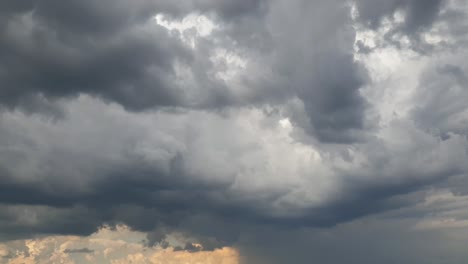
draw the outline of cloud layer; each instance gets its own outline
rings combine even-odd
[[[172,234],[178,233],[193,239],[183,247],[188,252],[197,250],[199,245],[210,251],[233,245],[240,251],[239,261],[247,263],[285,263],[288,250],[298,252],[293,263],[311,263],[309,258],[326,263],[343,263],[340,258],[324,254],[308,255],[308,245],[325,250],[342,250],[344,256],[354,256],[347,244],[378,247],[371,259],[382,259],[387,246],[396,252],[404,250],[394,242],[385,243],[371,235],[391,236],[395,232],[407,238],[409,250],[394,261],[428,264],[428,259],[417,257],[424,242],[406,233],[414,231],[429,237],[450,236],[450,229],[464,230],[467,219],[463,207],[467,192],[468,148],[467,64],[468,6],[464,1],[451,0],[347,1],[198,1],[68,1],[31,1],[0,3],[0,238],[5,241],[48,235],[73,235],[88,236],[104,225],[112,227],[122,224],[147,236],[143,245],[165,247]],[[454,254],[453,262],[463,255],[456,246],[452,251],[440,244],[430,246],[441,258]],[[97,250],[83,243],[61,253],[93,255]],[[364,228],[362,221],[369,221],[374,230],[356,237]],[[305,246],[292,248],[280,241],[297,241]]]

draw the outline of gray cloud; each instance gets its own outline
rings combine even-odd
[[[433,0],[427,1],[411,0],[377,1],[359,0],[355,2],[357,18],[364,26],[373,30],[385,31],[384,40],[377,45],[391,45],[401,49],[409,48],[412,50],[422,54],[428,54],[433,50],[449,44],[447,43],[431,43],[424,35],[432,30],[439,31],[446,27],[439,25],[451,23],[447,21],[447,13],[451,13],[452,5],[454,1],[440,0]],[[457,36],[451,34],[450,38]],[[453,28],[451,24],[448,28]],[[458,3],[454,6],[460,6]]]
[[[426,239],[433,239],[444,232],[438,229],[445,218],[456,219],[452,226],[463,227],[466,214],[459,205],[467,192],[466,183],[468,151],[466,93],[467,81],[463,33],[466,20],[464,11],[459,11],[457,18],[449,18],[455,4],[444,1],[318,1],[102,1],[72,1],[66,4],[55,0],[0,3],[0,238],[6,240],[52,234],[88,235],[103,225],[125,224],[136,230],[148,232],[147,245],[164,244],[168,234],[178,232],[192,238],[183,249],[194,252],[201,249],[191,242],[200,243],[205,251],[228,245],[239,248],[247,263],[331,263],[376,261],[426,263],[430,260],[456,261],[457,257],[443,259],[452,253],[464,256],[458,248],[448,249],[441,244],[433,245],[434,254],[422,256],[423,240],[410,232],[423,226]],[[439,203],[430,203],[431,190],[449,190],[453,195]],[[403,21],[392,20],[388,31],[381,32],[396,12],[403,12]],[[65,249],[66,253],[92,253],[85,247],[81,249]],[[405,252],[394,257],[385,252]],[[210,28],[205,34],[199,25]],[[453,27],[442,27],[453,20]],[[359,14],[352,15],[353,4]],[[401,235],[406,243],[398,244]],[[403,45],[405,35],[410,43]]]
[[[33,104],[43,108],[60,98],[69,98],[84,93],[119,103],[130,110],[141,110],[160,107],[206,107],[219,105],[218,100],[231,101],[222,98],[225,88],[222,83],[209,76],[209,68],[211,63],[204,53],[212,51],[192,50],[180,40],[178,33],[171,32],[157,24],[154,18],[156,14],[183,16],[193,11],[219,13],[222,19],[234,19],[246,11],[250,11],[260,4],[248,1],[233,4],[226,2],[209,3],[193,1],[186,4],[167,1],[104,2],[97,4],[91,1],[74,1],[65,5],[60,1],[30,1],[21,5],[6,5],[0,17],[3,22],[0,31],[0,43],[2,64],[0,74],[0,82],[2,86],[2,104],[10,108],[20,105],[27,110],[34,111]],[[177,71],[178,67],[185,67],[195,76],[186,84],[182,85],[176,80],[182,78]],[[200,66],[206,68],[201,72]]]
[[[274,58],[275,68],[279,75],[278,85],[286,89],[291,89],[303,103],[307,116],[306,120],[300,124],[323,141],[338,142],[355,141],[352,131],[364,129],[364,113],[366,106],[365,99],[359,94],[359,90],[366,82],[366,69],[353,59],[353,49],[355,34],[354,29],[350,26],[351,20],[349,9],[339,1],[318,1],[305,4],[299,0],[288,3],[279,3],[272,7],[271,16],[275,46],[277,54]]]
[[[381,1],[360,0],[356,1],[356,6],[359,13],[359,18],[364,22],[373,28],[376,28],[382,25],[382,22],[384,18],[393,19],[395,12],[400,11],[404,17],[404,21],[401,30],[409,34],[414,34],[431,26],[437,18],[442,7],[445,1],[443,0],[432,0],[428,1],[414,0],[403,0]]]
[[[173,71],[172,65],[174,60],[178,58],[184,60],[184,48],[164,29],[154,25],[149,29],[143,25],[137,28],[133,25],[131,29],[117,32],[111,35],[98,33],[89,37],[82,33],[74,31],[71,25],[67,26],[66,22],[60,23],[65,29],[53,28],[50,23],[41,21],[43,15],[40,10],[31,14],[24,13],[9,20],[2,31],[2,51],[1,55],[3,63],[2,71],[3,101],[8,105],[13,106],[21,102],[24,97],[42,95],[49,99],[59,98],[65,96],[75,96],[81,93],[89,93],[119,102],[131,109],[140,109],[155,105],[170,105],[178,103],[179,99],[168,86],[169,78]],[[98,27],[90,18],[89,22],[93,29]],[[82,25],[79,20],[75,24]],[[73,17],[65,14],[64,17]]]
[[[174,14],[165,2],[153,4],[141,1],[130,4],[126,2],[112,3],[108,9],[105,3],[80,2],[64,5],[59,1],[38,1],[16,9],[5,15],[6,22],[2,30],[2,60],[4,64],[0,80],[5,88],[2,93],[3,104],[11,108],[21,104],[25,110],[35,111],[34,106],[50,110],[50,103],[60,98],[69,98],[84,93],[119,103],[129,110],[141,110],[160,107],[225,107],[230,105],[247,104],[297,96],[303,101],[312,127],[309,130],[325,141],[351,141],[354,137],[349,135],[348,131],[362,129],[365,101],[359,94],[358,90],[365,82],[365,69],[352,59],[353,30],[350,26],[349,10],[340,2],[311,4],[304,8],[299,3],[291,3],[286,11],[280,3],[270,3],[269,13],[265,13],[266,8],[262,1],[241,1],[235,4],[225,2],[205,3],[194,2],[190,6],[203,12],[215,11],[222,28],[218,35],[220,41],[225,40],[226,48],[241,52],[256,45],[248,39],[252,38],[271,50],[255,54],[250,51],[245,55],[256,57],[264,64],[274,63],[269,71],[274,77],[262,76],[263,72],[253,73],[240,73],[240,85],[249,86],[244,95],[239,95],[238,88],[227,86],[225,81],[211,76],[216,74],[218,65],[206,58],[213,55],[215,39],[207,41],[202,39],[194,51],[181,41],[177,34],[157,25],[153,17],[158,13]],[[319,15],[307,16],[306,12],[330,12],[331,16],[323,17]],[[186,80],[180,74],[180,67],[186,68],[192,77]],[[247,70],[258,70],[254,63],[249,63]],[[234,47],[236,42],[246,46]],[[319,26],[323,19],[330,19]]]
[[[467,108],[464,102],[468,97],[466,89],[468,82],[466,75],[466,66],[454,59],[451,63],[443,65],[443,61],[439,64],[429,67],[421,77],[418,98],[413,114],[418,123],[426,129],[444,138],[450,137],[451,134],[467,135],[468,120],[465,114]]]
[[[266,116],[256,111],[241,114],[234,112],[221,119],[217,114],[195,112],[184,115],[175,113],[147,114],[128,113],[117,107],[106,110],[107,105],[96,100],[83,98],[70,109],[68,119],[53,123],[30,116],[11,114],[4,115],[1,166],[4,170],[0,198],[7,204],[24,204],[36,219],[33,223],[19,222],[8,228],[6,233],[19,233],[23,232],[88,234],[103,223],[114,224],[123,222],[139,230],[148,231],[161,227],[170,230],[187,227],[187,232],[211,233],[213,225],[207,230],[202,226],[217,219],[246,223],[262,223],[283,226],[331,226],[369,214],[412,205],[412,200],[399,199],[398,196],[466,171],[466,138],[457,135],[442,141],[406,122],[394,122],[385,133],[389,135],[355,146],[351,153],[342,146],[335,150],[327,150],[327,144],[315,146],[322,157],[315,161],[311,157],[302,165],[302,155],[310,151],[308,145],[296,146],[278,135],[263,139],[264,143],[255,142],[259,136],[271,130],[282,133],[277,124],[278,116]],[[17,207],[6,207],[13,209],[5,210],[5,219],[21,218],[25,212]],[[243,127],[244,118],[253,118],[253,130]],[[38,131],[22,137],[12,131]],[[236,240],[234,231],[225,241]],[[94,119],[80,119],[89,116],[87,112],[94,113]],[[289,160],[281,156],[283,152],[291,153]],[[322,171],[322,175],[311,176],[314,170]],[[88,122],[90,126],[81,125],[78,120]],[[223,227],[214,233],[226,233]],[[271,168],[261,165],[271,162]],[[222,143],[223,150],[216,149]],[[251,181],[259,176],[257,183]]]

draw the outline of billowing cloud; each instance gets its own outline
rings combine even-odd
[[[239,264],[239,253],[233,248],[223,248],[210,251],[200,250],[202,251],[194,252],[185,249],[177,251],[172,247],[163,248],[159,246],[155,246],[150,248],[144,246],[142,242],[145,238],[145,234],[129,230],[126,226],[117,226],[116,229],[112,229],[104,227],[87,237],[65,236],[51,236],[44,238],[12,241],[1,245],[2,254],[6,264],[25,263],[29,264],[54,263],[110,263],[114,264],[123,263],[150,263],[154,264],[165,263],[177,264],[208,263]],[[84,248],[76,248],[84,245],[88,246]]]
[[[212,41],[204,38],[197,39],[200,45],[192,49],[179,38],[180,33],[169,30],[158,24],[155,18],[156,14],[179,15],[186,15],[190,12],[208,12],[213,9],[230,18],[243,10],[250,10],[251,4],[205,3],[188,2],[186,4],[169,1],[108,1],[97,4],[92,1],[75,1],[65,4],[59,1],[28,1],[20,5],[3,4],[0,20],[4,21],[0,29],[2,66],[1,66],[2,104],[10,108],[20,106],[32,112],[42,108],[49,109],[48,105],[59,98],[69,98],[84,93],[119,103],[129,110],[141,110],[150,108],[179,106],[188,107],[204,107],[217,106],[222,103],[217,101],[231,100],[228,90],[223,82],[211,76],[217,72],[210,58],[216,54]]]
[[[377,27],[382,25],[384,19],[388,18],[393,20],[395,13],[400,12],[403,17],[403,25],[401,29],[411,34],[431,26],[437,18],[442,7],[447,1],[441,0],[432,0],[428,1],[414,0],[401,0],[381,1],[359,0],[356,3],[359,14],[359,18],[372,27]]]
[[[455,233],[464,234],[468,216],[463,208],[468,190],[468,129],[466,43],[468,6],[461,0],[341,1],[223,1],[67,1],[30,1],[0,4],[0,240],[0,261],[46,263],[53,257],[65,261],[98,261],[96,256],[118,254],[112,263],[169,263],[177,260],[219,262],[222,255],[243,263],[342,263],[344,259],[367,263],[352,252],[364,252],[362,248],[373,247],[369,261],[427,263],[429,259],[445,258],[447,264],[463,258],[463,251],[440,244],[428,246],[435,255],[420,256],[427,240],[415,237],[440,238],[446,242]],[[119,231],[139,241],[120,243]],[[106,248],[92,246],[106,232]],[[394,258],[386,257],[386,252],[405,252]],[[63,247],[51,249],[49,243],[60,243]],[[396,242],[399,235],[406,239],[401,245]]]

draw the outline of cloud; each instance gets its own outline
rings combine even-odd
[[[159,107],[184,106],[202,106],[215,104],[216,98],[207,98],[216,92],[208,93],[201,91],[194,97],[187,97],[191,89],[197,89],[197,85],[210,87],[222,85],[215,80],[211,80],[201,72],[195,72],[198,63],[203,63],[209,68],[210,60],[199,62],[194,51],[182,43],[176,34],[159,25],[153,18],[160,12],[171,12],[173,4],[162,1],[153,3],[146,1],[128,3],[124,1],[95,3],[91,1],[75,1],[65,6],[59,1],[30,1],[21,6],[7,6],[0,18],[5,21],[0,31],[2,68],[0,81],[2,85],[2,105],[11,108],[19,106],[34,112],[33,105],[47,105],[61,98],[69,98],[84,93],[120,103],[130,110],[140,110]],[[186,82],[194,82],[188,87],[179,85],[186,77],[182,76],[181,69],[195,76]],[[223,6],[219,6],[229,15],[231,7]]]
[[[179,34],[190,34],[187,29],[181,32],[171,31],[157,23],[154,17],[158,14],[173,14],[165,2],[152,4],[142,1],[129,4],[125,2],[113,3],[109,9],[105,3],[78,2],[67,5],[56,2],[40,2],[18,9],[13,7],[3,16],[6,22],[2,30],[2,56],[4,64],[0,81],[4,87],[2,104],[10,108],[20,107],[30,111],[38,111],[32,108],[51,108],[50,104],[61,98],[72,98],[82,94],[87,94],[122,104],[127,110],[138,111],[162,107],[221,108],[232,105],[262,103],[266,100],[282,100],[297,96],[303,101],[314,133],[324,141],[348,141],[354,138],[347,132],[362,129],[365,101],[359,94],[358,90],[365,82],[365,69],[352,59],[352,49],[354,41],[348,10],[341,2],[325,3],[319,1],[303,9],[299,1],[289,4],[286,10],[281,2],[271,2],[269,13],[265,13],[262,1],[241,1],[235,4],[224,2],[203,3],[193,2],[194,11],[206,12],[213,10],[219,15],[214,18],[221,25],[211,38],[195,36],[192,48],[179,38]],[[227,84],[220,64],[228,61],[213,60],[221,50],[233,52],[233,56],[245,53],[243,66]],[[247,38],[253,38],[269,47],[265,52],[252,47]],[[329,18],[326,31],[319,26],[305,27],[300,25],[315,24],[325,18]],[[332,16],[305,16],[306,12],[333,12]],[[272,66],[263,70],[256,60]],[[302,45],[311,42],[316,43],[310,48]],[[341,78],[334,78],[326,75],[335,73]],[[70,15],[82,11],[82,16]],[[242,46],[236,47],[236,42],[240,42]],[[294,59],[302,55],[301,61]],[[298,21],[306,18],[311,21]]]
[[[247,263],[311,263],[341,263],[346,259],[364,263],[364,248],[373,248],[369,259],[421,263],[452,254],[464,256],[456,247],[452,250],[440,244],[429,246],[435,255],[419,256],[425,240],[416,238],[417,234],[430,239],[466,228],[466,214],[461,208],[467,192],[468,152],[466,93],[466,5],[461,1],[365,1],[223,1],[70,1],[29,1],[0,4],[0,194],[0,240],[24,242],[16,261],[50,261],[49,242],[60,240],[63,247],[53,253],[57,260],[97,261],[96,254],[115,255],[115,262],[157,262],[153,254],[163,254],[166,259],[210,259],[215,263],[226,254]],[[0,246],[0,257],[10,258],[15,251]],[[123,232],[134,240],[120,245],[118,232]],[[443,190],[445,197],[439,202],[432,202],[435,194]],[[389,258],[385,250],[404,253],[401,257]],[[106,248],[91,246],[104,238]],[[396,237],[403,236],[406,243],[398,244]],[[238,256],[230,248],[240,249]]]
[[[433,51],[460,50],[461,47],[466,47],[466,6],[462,1],[454,0],[441,0],[421,1],[417,0],[375,1],[360,0],[354,1],[353,10],[353,14],[357,23],[357,28],[366,29],[370,29],[372,35],[377,32],[381,35],[380,39],[370,46],[394,46],[401,50],[408,49],[418,53],[430,56]],[[357,44],[361,46],[360,50],[369,52],[374,50],[360,41]]]
[[[55,98],[75,96],[81,93],[88,93],[120,102],[132,110],[160,104],[167,105],[175,104],[178,99],[167,86],[169,81],[162,76],[171,76],[173,60],[180,59],[185,60],[189,53],[164,29],[150,23],[136,25],[129,29],[111,35],[97,32],[88,38],[80,31],[88,28],[73,28],[73,26],[85,26],[84,21],[90,22],[89,30],[116,24],[96,13],[96,19],[102,19],[103,25],[93,23],[91,18],[75,21],[66,21],[72,16],[63,11],[50,10],[39,5],[38,10],[32,13],[23,13],[8,20],[2,31],[2,56],[3,60],[2,86],[10,88],[3,89],[3,103],[9,106],[14,106],[29,97],[43,95],[48,101]],[[52,22],[40,20],[50,18],[41,12],[55,12],[64,16],[65,21],[57,21],[57,27]],[[143,101],[134,96],[138,85],[139,93],[146,93],[142,98],[151,98],[152,103]],[[43,44],[39,43],[41,38],[47,40]],[[87,7],[94,10],[92,6]],[[8,68],[3,68],[8,64]]]
[[[372,27],[377,27],[382,25],[382,21],[386,18],[393,19],[394,14],[397,12],[401,12],[405,18],[401,29],[409,34],[413,34],[423,29],[425,29],[431,26],[437,18],[440,10],[447,1],[441,0],[422,1],[418,0],[405,0],[401,1],[397,0],[389,1],[379,1],[357,0],[356,4],[359,14],[360,19]]]
[[[329,142],[347,142],[356,140],[352,132],[362,130],[365,125],[365,118],[366,100],[360,95],[359,90],[366,83],[367,73],[364,67],[358,62],[353,59],[353,50],[355,31],[350,25],[351,19],[349,9],[340,1],[317,1],[306,4],[300,1],[293,1],[288,4],[279,2],[272,6],[271,14],[268,18],[273,30],[273,41],[278,54],[273,57],[274,69],[278,74],[276,82],[284,88],[292,90],[302,102],[307,115],[305,121],[298,123],[317,136],[321,140]]]
[[[467,86],[466,69],[464,63],[458,63],[454,59],[455,64],[445,64],[442,62],[431,67],[424,73],[421,79],[420,88],[418,92],[418,100],[415,104],[414,115],[419,124],[444,138],[449,137],[451,133],[466,135],[466,123],[468,122],[466,114],[467,108],[462,102],[462,98],[468,98],[465,87]],[[432,92],[427,93],[427,89]]]
[[[88,234],[104,222],[111,224],[123,222],[137,229],[149,231],[161,225],[171,228],[202,216],[208,221],[213,218],[230,218],[247,223],[265,222],[281,225],[330,226],[371,213],[405,206],[405,201],[393,201],[393,197],[466,171],[466,138],[459,134],[445,140],[427,133],[410,121],[394,120],[367,142],[352,147],[339,145],[332,149],[325,143],[316,142],[314,146],[294,141],[293,132],[302,128],[281,126],[281,115],[268,115],[258,110],[244,110],[228,112],[223,115],[196,111],[184,113],[130,113],[115,105],[111,106],[89,97],[84,97],[69,106],[67,120],[51,121],[18,112],[4,115],[3,123],[4,147],[2,167],[8,172],[3,177],[2,200],[8,203],[3,211],[5,218],[25,219],[4,230],[11,232],[25,231]],[[22,137],[12,131],[25,131]]]
[[[22,263],[97,263],[130,263],[134,262],[141,263],[200,263],[201,260],[205,263],[218,263],[235,264],[239,263],[239,256],[237,251],[232,248],[224,248],[211,251],[201,251],[185,250],[175,251],[173,247],[162,248],[159,246],[149,247],[145,247],[141,240],[145,237],[144,233],[135,232],[124,226],[119,226],[114,229],[104,227],[87,237],[65,236],[50,236],[43,238],[24,240],[11,241],[1,245],[3,252],[10,252],[7,258],[7,264]],[[83,248],[76,248],[84,245],[88,246]]]

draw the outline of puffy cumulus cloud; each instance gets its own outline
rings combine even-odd
[[[235,264],[239,263],[239,257],[238,252],[234,249],[225,247],[211,251],[203,251],[193,252],[189,250],[177,250],[173,247],[162,248],[161,246],[145,247],[143,243],[146,234],[140,232],[132,231],[126,226],[118,226],[115,228],[103,227],[94,233],[86,237],[68,236],[53,236],[24,240],[16,240],[1,244],[2,263],[9,264],[21,263],[25,264],[56,263],[68,263],[72,264],[87,263],[107,263],[111,264],[128,263],[149,263],[153,264],[166,263],[176,264],[183,263],[210,263]]]
[[[342,263],[345,259],[357,262],[410,263],[458,263],[466,255],[450,238],[465,244],[468,158],[468,135],[466,41],[468,5],[463,1],[365,1],[278,1],[90,1],[31,1],[0,3],[0,239],[7,242],[0,247],[1,261],[80,261],[98,262],[111,255],[114,263],[156,263],[162,255],[166,264],[176,260],[220,263],[221,255],[247,263]],[[439,236],[441,243],[429,243]],[[421,254],[426,248],[431,254]]]

